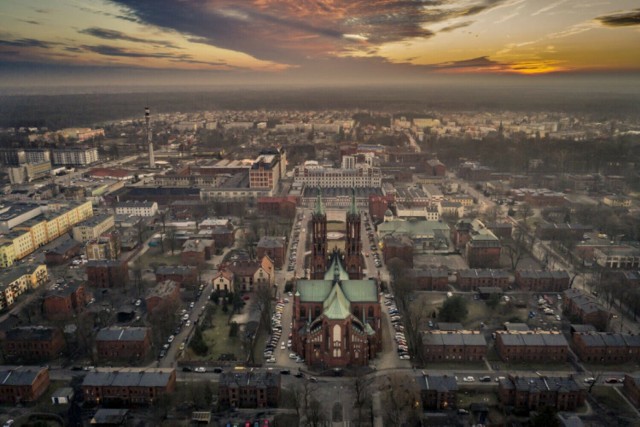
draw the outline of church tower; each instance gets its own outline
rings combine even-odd
[[[363,278],[361,227],[361,217],[356,207],[355,198],[355,189],[352,189],[352,196],[351,205],[346,217],[346,234],[345,255],[344,264],[351,280],[359,280]]]
[[[327,219],[319,189],[314,211],[312,214],[312,246],[311,269],[311,279],[323,279],[327,268]]]

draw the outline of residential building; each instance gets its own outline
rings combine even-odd
[[[86,305],[86,296],[84,286],[80,284],[65,283],[65,284],[56,285],[45,293],[43,304],[43,310],[45,317],[49,320],[67,320],[72,318],[76,315],[84,310]]]
[[[233,272],[226,269],[220,269],[216,274],[212,280],[212,285],[214,290],[228,292],[233,290],[234,283],[235,281]]]
[[[101,214],[103,215],[98,215],[86,220],[79,224],[73,227],[73,236],[74,240],[84,243],[96,239],[113,228],[115,225],[115,216],[108,214]]]
[[[113,232],[105,233],[95,239],[90,240],[86,244],[86,256],[88,260],[116,260],[120,257],[121,250],[120,233],[114,230]]]
[[[115,204],[115,215],[131,215],[136,216],[151,217],[155,215],[158,211],[158,203],[154,201],[131,201],[119,202]]]
[[[59,148],[51,150],[52,156],[52,162],[54,165],[75,166],[86,166],[98,162],[99,159],[98,148]]]
[[[384,236],[383,243],[382,252],[385,263],[389,263],[391,259],[395,258],[399,259],[409,268],[413,268],[413,241],[406,235],[395,236],[391,235]]]
[[[174,301],[180,302],[180,285],[172,280],[167,280],[157,284],[156,286],[149,288],[145,299],[147,312],[151,313],[159,306]]]
[[[160,368],[148,369],[128,368],[120,367],[118,368],[98,368],[87,373],[82,383],[82,389],[85,401],[95,404],[112,405],[110,404],[122,405],[153,404],[160,396],[174,392],[176,387],[176,373],[175,369]]]
[[[470,268],[500,268],[501,243],[497,237],[488,229],[483,229],[471,234],[470,238],[465,247],[465,257]]]
[[[512,407],[517,410],[536,410],[546,407],[550,407],[560,411],[573,411],[584,404],[586,396],[586,391],[573,377],[548,377],[544,376],[524,377],[509,375],[509,377],[499,381],[498,386],[499,399],[504,406]]]
[[[197,268],[190,266],[161,266],[156,269],[155,275],[157,283],[169,280],[176,282],[182,287],[193,285],[197,284],[198,276]]]
[[[549,271],[519,270],[515,274],[515,285],[521,289],[524,290],[536,292],[562,292],[569,289],[571,280],[569,275],[565,270]]]
[[[449,275],[447,270],[440,268],[432,268],[428,269],[411,269],[408,276],[413,280],[415,290],[432,291],[445,291],[449,289]]]
[[[248,370],[239,372],[223,372],[220,376],[218,390],[218,401],[220,406],[227,408],[256,408],[277,407],[280,395],[281,383],[280,374],[275,372],[269,372]]]
[[[559,332],[549,331],[496,331],[495,345],[499,356],[504,362],[565,362],[568,356],[569,346],[563,334]]]
[[[264,256],[260,261],[256,260],[236,260],[223,267],[233,273],[235,281],[234,286],[234,292],[252,292],[256,287],[269,286],[275,285],[275,268],[272,261],[268,256]]]
[[[259,189],[274,190],[276,189],[281,178],[280,158],[280,154],[261,154],[253,163],[249,172],[249,188],[254,189]]]
[[[41,362],[50,360],[56,358],[65,347],[65,341],[62,333],[58,328],[39,326],[25,326],[13,328],[7,331],[5,338],[2,344],[3,348],[5,361]]]
[[[213,239],[190,239],[184,242],[180,255],[181,263],[185,265],[198,266],[204,265],[206,261],[211,259],[215,252],[215,245]]]
[[[608,206],[615,207],[627,208],[631,207],[631,199],[625,196],[611,195],[607,195],[603,197],[602,202],[603,204]]]
[[[308,187],[317,188],[317,187],[326,188],[368,188],[372,187],[376,188],[380,188],[382,183],[382,174],[380,168],[371,166],[365,163],[357,163],[354,169],[333,168],[321,166],[315,161],[307,161],[304,165],[294,168],[294,183],[302,184]]]
[[[266,215],[271,215],[283,218],[294,218],[298,204],[300,203],[300,198],[296,196],[288,196],[284,197],[259,197],[257,201],[257,211]]]
[[[486,225],[489,230],[497,237],[501,240],[507,239],[511,238],[512,234],[513,227],[510,222],[490,222],[486,224]]]
[[[51,176],[52,168],[51,163],[47,161],[44,162],[36,163],[28,163],[18,166],[6,168],[7,170],[11,184],[22,184]]]
[[[35,289],[46,283],[49,279],[47,267],[43,264],[25,264],[18,267],[13,267],[6,269],[0,271],[0,310],[13,305],[19,297],[29,289]]]
[[[609,322],[610,314],[600,303],[595,297],[581,290],[574,288],[564,291],[562,300],[563,310],[576,317],[584,324],[590,324],[594,326],[599,330],[604,331],[606,330]]]
[[[416,382],[420,390],[421,402],[423,410],[443,410],[452,409],[457,407],[457,398],[458,386],[456,377],[447,375],[421,375],[416,378]]]
[[[465,361],[480,361],[487,355],[487,343],[483,334],[479,331],[460,330],[456,331],[431,330],[421,332],[422,354],[424,362]]]
[[[468,269],[466,270],[460,270],[456,271],[457,283],[457,289],[463,291],[469,291],[476,290],[481,287],[498,287],[505,291],[509,285],[510,277],[506,271],[494,269]]]
[[[111,288],[126,287],[129,281],[128,265],[128,261],[112,260],[89,260],[86,265],[87,280],[90,286],[101,288]]]
[[[95,340],[98,358],[111,360],[114,359],[133,361],[144,361],[148,356],[151,346],[151,332],[150,328],[142,327],[124,327],[115,326],[101,329],[97,334]]]
[[[640,354],[640,336],[627,334],[606,332],[574,332],[572,339],[573,348],[581,361],[589,363],[618,364],[639,360]]]
[[[384,222],[378,226],[378,234],[382,240],[388,235],[397,236],[404,235],[410,238],[413,243],[413,255],[421,253],[447,253],[450,249],[450,230],[448,225],[444,222],[413,219],[405,220],[392,219]]]
[[[0,404],[12,406],[32,403],[38,400],[46,391],[50,383],[49,372],[48,368],[44,367],[25,366],[17,367],[8,367],[0,366]]]
[[[585,233],[589,233],[593,231],[593,227],[580,224],[558,223],[542,223],[537,226],[536,231],[537,237],[543,240],[548,240],[560,242],[571,241],[583,241]]]
[[[45,251],[45,261],[47,265],[60,265],[64,264],[68,262],[72,259],[80,254],[82,247],[80,243],[72,239],[68,239],[61,243],[52,249]]]
[[[286,247],[286,238],[278,236],[262,236],[256,247],[256,254],[258,259],[262,259],[264,256],[268,256],[274,263],[275,268],[281,269],[285,263]]]

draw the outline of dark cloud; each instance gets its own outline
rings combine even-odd
[[[23,39],[9,40],[0,40],[0,46],[8,46],[26,48],[31,48],[33,47],[47,49],[58,43],[47,42],[40,40],[28,38],[21,38]]]
[[[466,60],[454,61],[436,64],[429,66],[434,68],[441,69],[454,69],[477,68],[494,68],[498,66],[502,68],[505,64],[490,59],[486,56],[481,56],[483,57],[479,57]]]
[[[309,56],[332,55],[353,44],[362,44],[365,38],[368,45],[431,37],[435,34],[425,27],[431,24],[442,23],[455,18],[475,15],[498,5],[506,0],[472,0],[463,2],[456,0],[335,0],[331,2],[312,0],[249,0],[241,2],[230,0],[221,0],[214,2],[170,0],[110,0],[124,9],[127,17],[146,23],[177,31],[197,42],[247,53],[257,58],[288,63],[299,63]],[[362,40],[343,37],[347,34],[360,36]],[[445,27],[450,32],[455,26]]]
[[[166,40],[145,39],[128,35],[119,31],[96,27],[92,27],[77,31],[80,33],[89,35],[106,40],[120,40],[138,43],[142,43],[171,48],[178,48],[174,45]]]
[[[628,12],[609,15],[602,16],[596,18],[599,22],[606,26],[613,27],[620,27],[633,26],[640,25],[640,8],[632,11]]]
[[[449,32],[453,31],[457,29],[463,28],[473,24],[473,21],[465,21],[467,22],[463,22],[449,26],[443,28],[438,32]]]
[[[149,58],[174,58],[179,59],[184,58],[184,56],[161,52],[157,53],[139,52],[120,48],[115,46],[101,45],[97,45],[93,46],[89,45],[85,45],[81,47],[86,50],[106,56],[126,57]]]
[[[23,22],[28,24],[37,25],[41,25],[41,22],[33,20],[25,20],[21,19],[18,21]]]

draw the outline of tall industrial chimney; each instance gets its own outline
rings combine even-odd
[[[155,162],[153,146],[152,139],[152,133],[150,123],[150,112],[149,107],[145,107],[145,119],[147,131],[148,148],[149,156],[149,168],[155,168]]]

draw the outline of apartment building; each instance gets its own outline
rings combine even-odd
[[[567,360],[569,350],[569,346],[563,334],[559,332],[549,331],[496,331],[495,346],[499,356],[504,362],[563,362]]]
[[[465,331],[467,330],[453,331],[431,330],[421,332],[423,360],[427,362],[460,361],[480,361],[487,355],[487,343],[483,334],[479,331]]]
[[[82,389],[85,401],[96,404],[108,405],[112,404],[119,405],[153,404],[160,396],[174,392],[176,387],[176,369],[158,368],[152,369],[122,368],[98,368],[87,373],[82,383]]]
[[[510,406],[517,410],[534,410],[549,406],[559,411],[572,411],[583,405],[586,397],[586,391],[574,378],[537,376],[533,377],[522,377],[510,375],[509,377],[499,381],[498,386],[499,399],[504,406]]]
[[[218,393],[219,404],[223,407],[244,408],[254,408],[277,407],[280,395],[281,383],[280,374],[272,372],[263,372],[246,371],[242,372],[225,372],[220,375]]]
[[[52,162],[54,165],[75,166],[88,166],[99,161],[98,148],[60,148],[51,150],[52,156]]]
[[[80,242],[87,242],[96,239],[113,228],[115,225],[115,219],[114,215],[106,214],[98,215],[86,220],[79,224],[73,227],[73,239]]]
[[[32,403],[38,400],[46,391],[50,383],[49,372],[48,368],[44,367],[23,366],[19,367],[4,367],[3,365],[0,369],[0,404],[12,406]]]

